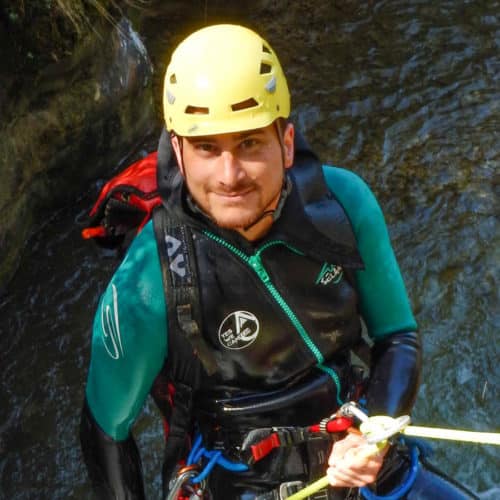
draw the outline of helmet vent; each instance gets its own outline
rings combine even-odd
[[[209,114],[209,109],[208,107],[204,107],[194,106],[188,105],[185,110],[186,115],[187,114]]]
[[[250,98],[245,100],[238,103],[232,104],[231,107],[232,111],[237,111],[245,109],[252,108],[258,106],[258,102],[253,98]]]
[[[271,73],[272,68],[270,64],[265,63],[261,63],[260,68],[260,74],[267,74]]]
[[[264,45],[263,44],[262,50],[267,53],[270,54],[272,53],[270,48],[268,46]]]

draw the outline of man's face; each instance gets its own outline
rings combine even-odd
[[[199,207],[221,227],[237,230],[244,233],[244,229],[258,220],[265,211],[275,209],[280,197],[284,174],[284,168],[289,168],[293,161],[293,125],[288,124],[284,132],[283,141],[284,151],[282,152],[275,124],[263,128],[244,132],[185,138],[173,137],[173,146],[189,191]],[[271,224],[269,219],[266,224]]]

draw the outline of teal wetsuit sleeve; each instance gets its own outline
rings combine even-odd
[[[161,369],[166,356],[167,342],[166,310],[160,263],[152,224],[150,221],[133,242],[126,256],[112,278],[100,301],[94,320],[91,356],[86,392],[88,404],[94,418],[104,432],[114,440],[125,440],[129,434],[130,428],[141,410],[155,378]]]
[[[344,208],[352,224],[359,250],[365,266],[364,270],[356,271],[355,275],[360,299],[360,310],[368,329],[369,335],[376,340],[396,332],[415,331],[417,326],[410,304],[402,276],[391,243],[382,211],[373,193],[364,181],[353,172],[335,167],[324,166],[323,169],[328,186]]]

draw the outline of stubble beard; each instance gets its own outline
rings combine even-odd
[[[255,213],[249,214],[245,217],[244,216],[238,217],[217,217],[211,216],[216,225],[224,229],[237,230],[244,230],[249,227],[253,225],[258,221],[261,216],[260,210],[259,213]]]
[[[268,211],[272,211],[277,201],[275,196],[270,199],[260,203],[260,199],[251,213],[244,214],[240,213],[246,209],[242,208],[232,207],[227,208],[221,207],[221,210],[226,212],[234,210],[240,212],[236,215],[232,217],[218,217],[213,213],[212,218],[217,225],[222,228],[227,229],[241,231],[245,231],[249,229],[257,223],[263,218],[263,214]]]

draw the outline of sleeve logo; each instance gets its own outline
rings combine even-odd
[[[109,305],[103,306],[101,310],[101,319],[102,337],[105,349],[112,359],[117,360],[124,357],[124,353],[122,344],[118,312],[118,296],[116,286],[112,284],[112,290],[113,302],[112,307]]]

